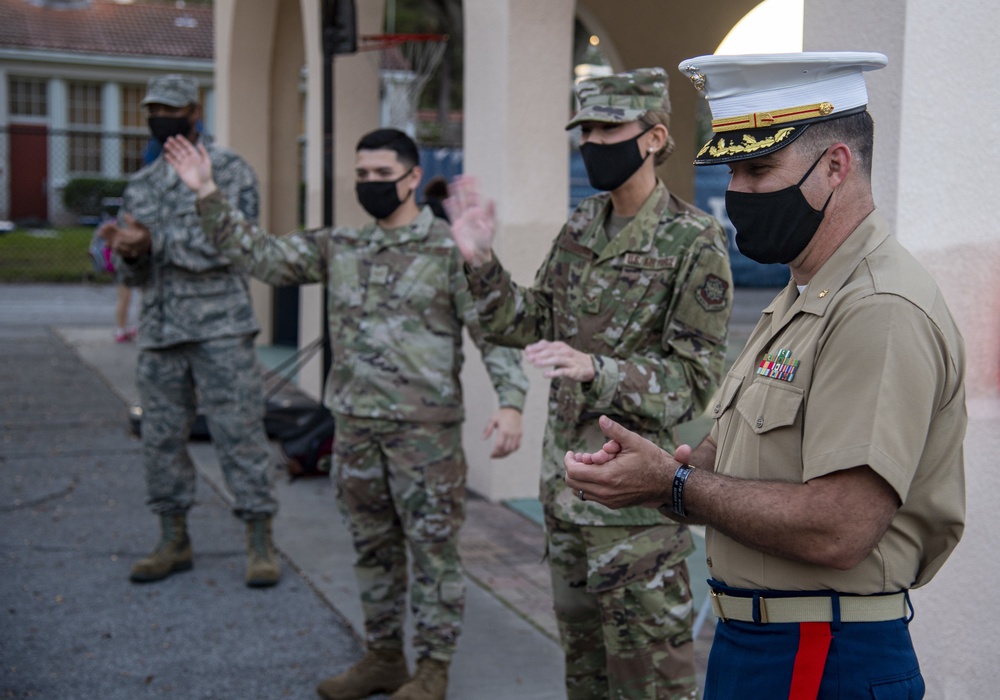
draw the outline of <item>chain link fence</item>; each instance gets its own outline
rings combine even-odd
[[[96,270],[90,259],[89,250],[95,228],[104,216],[111,216],[117,211],[128,176],[159,153],[146,132],[107,132],[85,128],[53,129],[43,124],[14,124],[0,127],[0,282],[112,282],[110,273]]]

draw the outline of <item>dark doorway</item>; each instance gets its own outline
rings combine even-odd
[[[294,285],[274,288],[272,324],[273,322],[273,334],[272,343],[276,345],[298,347],[299,286]]]
[[[14,221],[25,220],[48,221],[47,180],[48,146],[48,128],[43,125],[10,125],[10,159],[9,166],[10,198],[10,219]]]

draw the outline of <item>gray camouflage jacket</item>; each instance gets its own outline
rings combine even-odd
[[[195,207],[196,195],[180,181],[174,170],[161,156],[129,178],[120,215],[129,214],[150,230],[152,241],[151,251],[130,264],[117,255],[114,262],[119,282],[142,289],[139,343],[143,349],[167,348],[182,343],[257,333],[259,328],[252,309],[246,274],[234,260],[220,251],[204,232]],[[213,174],[221,194],[252,221],[258,216],[259,202],[256,177],[249,165],[233,151],[215,147],[209,138],[202,136],[212,161]]]
[[[673,427],[700,414],[711,398],[723,369],[732,290],[726,235],[715,219],[670,194],[661,181],[632,221],[608,242],[603,225],[610,210],[610,196],[605,193],[583,200],[563,227],[530,289],[517,286],[496,259],[477,269],[464,267],[488,340],[519,348],[540,340],[561,341],[592,356],[596,377],[588,384],[557,378],[551,380],[541,479],[541,501],[558,519],[585,525],[647,525],[668,521],[653,509],[630,508],[614,511],[595,503],[581,501],[565,487],[562,457],[566,451],[594,451],[606,440],[597,425],[600,414],[606,414],[669,451],[674,447]]]
[[[449,423],[463,420],[464,412],[460,372],[463,363],[462,326],[466,326],[480,351],[501,405],[522,410],[528,383],[517,351],[484,342],[457,251],[446,222],[436,218],[426,206],[411,225],[385,231],[372,222],[359,229],[341,227],[300,231],[284,236],[272,236],[251,223],[219,195],[213,194],[197,202],[204,227],[224,251],[243,260],[253,276],[274,285],[321,282],[326,285],[333,360],[324,401],[335,414],[423,423]]]

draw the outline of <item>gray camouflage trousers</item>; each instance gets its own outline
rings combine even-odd
[[[689,576],[683,550],[671,551],[690,539],[677,537],[676,525],[635,526],[631,527],[580,526],[546,515],[546,534],[555,609],[565,660],[567,700],[694,700],[697,690],[692,633],[692,602]]]
[[[453,657],[461,630],[465,599],[465,585],[458,548],[458,535],[465,518],[466,478],[467,468],[461,444],[461,423],[433,424],[400,422],[336,415],[333,468],[338,490],[338,505],[348,522],[356,554],[354,568],[360,591],[368,648],[402,649],[408,579],[407,550],[411,558],[413,579],[410,589],[410,606],[415,622],[414,647],[418,658],[432,658],[447,662]]]
[[[141,431],[149,504],[155,514],[185,513],[194,503],[196,475],[187,447],[190,430],[199,406],[203,410],[226,483],[235,500],[234,513],[245,521],[267,517],[277,511],[278,505],[272,494],[272,471],[278,463],[268,441],[263,422],[264,410],[263,383],[251,336],[238,336],[184,344],[164,349],[145,349],[140,352],[137,369],[138,390],[143,412]]]

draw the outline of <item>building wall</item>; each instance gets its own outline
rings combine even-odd
[[[889,67],[870,75],[869,89],[876,128],[874,183],[877,205],[891,223],[900,241],[917,256],[938,282],[966,341],[969,428],[964,445],[966,470],[967,522],[964,538],[935,580],[912,594],[915,616],[910,626],[926,683],[928,700],[996,697],[1000,673],[994,650],[1000,645],[1000,631],[992,620],[993,604],[989,584],[1000,575],[1000,565],[994,553],[1000,476],[994,465],[1000,446],[1000,400],[997,389],[1000,364],[1000,243],[992,207],[996,178],[993,171],[1000,128],[990,117],[1000,106],[1000,94],[992,77],[1000,68],[1000,54],[992,49],[994,28],[1000,21],[1000,6],[988,0],[978,0],[950,5],[945,13],[936,0],[886,0],[882,2],[806,0],[804,44],[807,50],[851,49],[881,51],[889,56]]]
[[[144,85],[152,76],[174,72],[182,72],[195,76],[202,88],[206,103],[213,102],[213,74],[211,61],[187,60],[125,59],[94,55],[35,51],[0,48],[0,95],[3,105],[0,111],[0,219],[8,219],[11,211],[10,186],[9,134],[4,129],[17,124],[45,125],[49,130],[47,175],[48,218],[54,225],[76,223],[76,216],[62,206],[62,191],[69,180],[76,176],[118,178],[125,176],[121,164],[122,144],[119,135],[122,131],[122,86],[127,85]],[[73,83],[92,83],[98,84],[98,100],[101,106],[101,123],[86,127],[103,135],[97,147],[101,155],[99,168],[75,173],[70,166],[71,139],[65,132],[75,127],[71,119],[71,87]],[[42,80],[46,86],[47,112],[44,116],[20,117],[9,112],[9,91],[10,79]],[[203,119],[206,131],[213,132],[212,111],[208,109]]]

